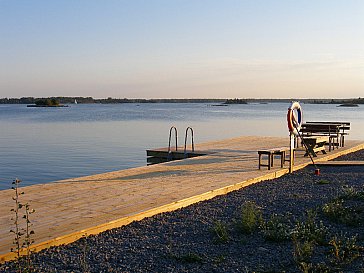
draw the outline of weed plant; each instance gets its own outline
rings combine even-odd
[[[307,214],[306,219],[303,221],[297,221],[295,225],[295,227],[293,231],[295,238],[301,241],[306,241],[315,243],[321,245],[325,245],[327,242],[328,230],[325,226],[322,221],[318,221],[317,218],[317,212],[313,210],[308,210],[306,214]]]
[[[307,240],[301,241],[297,238],[294,235],[292,240],[293,244],[293,250],[294,258],[297,264],[303,263],[309,263],[314,250],[315,244],[313,241],[309,241]]]
[[[320,180],[316,183],[319,185],[326,185],[332,183],[330,181],[323,179]]]
[[[30,220],[30,215],[34,213],[36,211],[33,209],[31,209],[29,203],[25,203],[25,215],[24,213],[23,218],[25,221],[25,236],[24,241],[22,245],[23,248],[26,248],[26,253],[25,257],[26,261],[26,268],[29,268],[28,273],[33,267],[33,265],[30,257],[31,257],[32,250],[31,252],[31,246],[34,242],[34,240],[32,236],[34,235],[34,230],[31,229],[32,225],[31,221]]]
[[[345,200],[363,201],[364,201],[364,191],[358,191],[356,190],[352,187],[345,187],[343,188],[343,192],[339,197],[340,199]]]
[[[354,204],[350,206],[345,204],[344,199],[338,198],[337,198],[323,205],[322,210],[322,211],[327,218],[332,221],[338,223],[344,224],[350,226],[358,226],[362,221],[361,216],[362,218],[362,209],[361,209]]]
[[[321,263],[317,264],[304,262],[299,262],[298,264],[298,268],[301,272],[306,273],[329,273],[333,272],[325,263]]]
[[[181,254],[179,255],[175,254],[171,254],[170,256],[177,261],[184,263],[199,263],[203,261],[203,257],[202,257],[198,254],[194,252],[189,252],[186,254]]]
[[[284,216],[282,215],[272,214],[269,220],[265,222],[263,229],[263,234],[265,239],[269,241],[279,242],[289,240],[291,236],[291,222],[289,218],[290,216],[288,215]]]
[[[245,234],[250,234],[257,230],[263,224],[263,220],[262,213],[258,207],[254,202],[247,202],[242,206],[240,219],[238,220],[237,225],[240,231]]]
[[[187,263],[191,263],[202,262],[203,258],[199,255],[198,254],[193,252],[189,252],[189,253],[180,256],[179,259],[180,260]]]
[[[331,257],[333,258],[333,262],[337,264],[345,264],[350,263],[360,256],[360,248],[357,244],[357,237],[355,236],[349,237],[345,234],[340,234],[342,235],[337,235],[332,238],[329,243],[331,247],[330,252],[332,254]]]
[[[221,254],[221,255],[216,256],[218,257],[213,258],[213,262],[218,265],[221,264],[226,260],[225,256]]]
[[[17,179],[15,179],[12,183],[12,188],[14,191],[14,196],[11,198],[14,200],[15,204],[15,208],[10,209],[12,210],[10,211],[14,213],[14,215],[11,219],[13,222],[15,229],[9,230],[11,231],[9,232],[14,234],[14,238],[13,243],[15,247],[16,248],[11,248],[11,252],[15,253],[17,258],[16,263],[17,261],[17,267],[19,272],[22,272],[22,268],[20,264],[21,250],[22,249],[21,245],[21,241],[22,237],[24,234],[24,232],[20,225],[20,211],[23,207],[23,205],[20,201],[20,196],[24,194],[24,192],[20,192],[19,188],[19,184],[21,181]]]
[[[364,221],[364,191],[358,191],[351,187],[347,186],[343,188],[343,192],[339,196],[339,197],[323,205],[322,210],[325,216],[330,220],[334,222],[344,224],[348,226],[357,226],[361,225]]]
[[[9,231],[14,235],[13,245],[15,246],[11,250],[16,256],[16,264],[17,272],[21,273],[33,271],[33,266],[31,258],[31,246],[34,242],[33,238],[34,232],[31,228],[32,224],[30,220],[30,215],[36,211],[31,208],[29,203],[22,203],[21,199],[20,197],[25,194],[20,190],[19,185],[22,181],[16,178],[12,183],[12,187],[10,188],[14,191],[14,195],[12,198],[16,206],[10,210],[13,214],[12,220],[15,228]],[[21,259],[22,254],[25,249],[25,259]]]
[[[229,236],[226,224],[220,221],[215,221],[217,222],[214,222],[212,229],[211,229],[214,236],[214,240],[212,240],[216,243],[225,243],[229,240]]]

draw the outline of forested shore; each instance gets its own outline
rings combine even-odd
[[[252,103],[263,103],[290,102],[293,100],[298,100],[303,103],[324,104],[338,104],[347,103],[364,104],[364,98],[331,99],[305,99],[293,98],[271,99],[242,98],[227,99],[225,98],[208,99],[200,98],[202,99],[191,98],[181,99],[177,98],[163,99],[149,99],[127,98],[110,98],[76,97],[43,97],[39,98],[35,97],[23,97],[21,98],[0,98],[0,104],[33,104],[39,100],[47,100],[45,99],[56,100],[63,104],[71,104],[76,102],[83,104],[91,104],[95,103],[102,104],[129,103],[223,103],[232,104],[237,102]]]

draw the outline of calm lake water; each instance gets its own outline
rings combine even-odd
[[[40,183],[45,183],[57,180],[100,173],[146,165],[146,149],[168,146],[169,128],[173,125],[179,129],[179,144],[183,144],[185,127],[190,126],[194,128],[196,148],[199,142],[235,137],[245,135],[274,136],[288,136],[286,121],[286,115],[289,104],[283,103],[232,105],[224,107],[217,107],[210,104],[192,103],[147,103],[149,104],[75,105],[65,108],[28,108],[24,105],[0,105],[0,189],[7,189],[11,187],[11,181],[16,178],[22,179],[22,186]],[[351,121],[352,127],[348,139],[364,139],[364,107],[345,108],[334,105],[324,105],[302,104],[304,121]]]

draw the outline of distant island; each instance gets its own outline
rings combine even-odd
[[[54,98],[50,99],[49,98],[45,99],[40,99],[35,101],[34,104],[28,104],[27,107],[69,107],[66,105],[62,104],[57,100]]]
[[[310,103],[319,104],[339,104],[340,107],[352,107],[359,106],[359,104],[364,104],[364,98],[360,98],[360,97],[356,99],[340,99],[322,100],[314,100]]]
[[[113,98],[112,97],[97,99],[90,97],[51,97],[45,98],[23,97],[21,98],[0,98],[0,104],[20,104],[35,105],[32,107],[64,107],[70,104],[75,104],[76,100],[78,104],[110,104],[133,103],[141,104],[142,103],[204,103],[220,105],[241,104],[258,103],[262,104],[273,103],[289,103],[294,100],[298,100],[302,103],[313,104],[334,104],[338,105],[357,104],[364,104],[364,98],[336,99],[301,99],[297,98],[281,99],[263,99],[247,98],[221,99],[143,99]]]
[[[336,107],[357,107],[360,105],[353,103],[343,103],[345,104],[341,104]]]
[[[237,98],[233,99],[228,99],[223,103],[226,104],[248,104],[247,100],[245,99],[240,99]]]

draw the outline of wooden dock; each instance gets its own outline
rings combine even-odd
[[[168,148],[157,148],[159,149],[155,149],[147,150],[147,164],[149,165],[158,164],[175,160],[178,160],[190,158],[211,154],[211,152],[207,151],[194,151],[188,150],[184,151],[184,149],[168,151]]]
[[[25,193],[21,198],[37,211],[31,217],[35,234],[34,250],[38,251],[50,246],[70,243],[85,235],[96,234],[159,213],[173,210],[235,190],[257,182],[281,176],[288,172],[288,164],[282,169],[278,161],[270,171],[265,168],[258,170],[258,157],[257,150],[277,147],[288,146],[289,138],[247,136],[226,140],[204,143],[196,145],[196,150],[208,152],[208,155],[173,161],[160,164],[124,170],[30,186],[22,188]],[[9,252],[12,246],[13,236],[9,231],[13,228],[11,218],[13,214],[9,211],[14,205],[12,190],[2,190],[0,194],[0,261],[14,259],[14,254]],[[364,148],[364,141],[347,141],[345,147],[318,156],[315,160],[318,162],[330,160],[338,156]],[[305,167],[311,163],[309,158],[303,156],[304,150],[296,153],[295,170]]]

